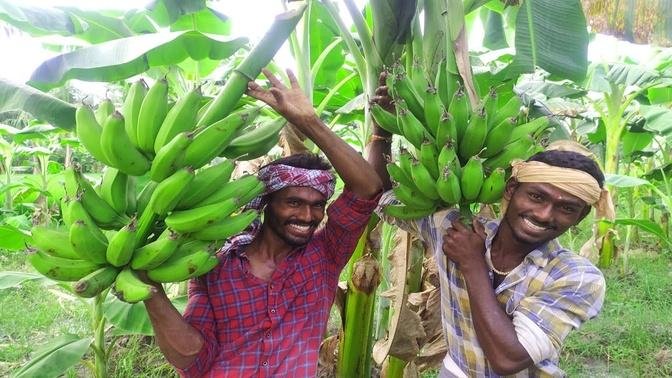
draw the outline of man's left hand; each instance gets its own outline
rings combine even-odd
[[[484,258],[486,233],[483,224],[475,218],[472,221],[472,227],[467,227],[460,221],[454,221],[443,236],[443,243],[442,248],[445,255],[451,260],[458,265],[459,269],[464,271],[472,268],[485,267],[485,262]]]
[[[311,103],[300,87],[297,79],[291,70],[287,69],[287,74],[289,81],[289,88],[285,85],[273,74],[267,69],[261,69],[271,85],[269,89],[265,89],[255,82],[251,80],[248,84],[247,94],[267,104],[291,123],[300,129],[308,123],[314,120],[317,116]]]

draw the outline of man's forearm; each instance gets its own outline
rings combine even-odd
[[[497,373],[506,375],[518,372],[533,364],[530,356],[518,340],[516,331],[511,320],[501,307],[492,288],[492,284],[485,269],[479,269],[465,273],[465,277],[474,326],[478,340],[485,353],[486,357]]]
[[[183,369],[192,365],[197,356],[204,344],[203,338],[200,332],[187,323],[170,301],[163,290],[156,294],[152,298],[144,302],[152,324],[158,346],[169,362],[176,367]]]
[[[361,198],[371,198],[381,191],[382,185],[378,175],[362,156],[332,131],[316,115],[311,119],[302,120],[303,125],[298,125],[302,132],[316,144],[324,153],[336,171],[351,191],[358,195]]]
[[[388,190],[392,188],[392,185],[389,174],[387,170],[387,162],[386,157],[391,156],[391,142],[392,134],[382,129],[378,126],[374,124],[374,129],[372,135],[372,139],[366,146],[366,159],[378,175],[382,182],[384,190]]]

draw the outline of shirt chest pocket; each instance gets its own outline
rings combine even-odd
[[[283,286],[287,307],[286,311],[290,314],[298,314],[302,315],[314,313],[317,313],[326,300],[327,302],[330,298],[324,289],[325,286],[323,281],[321,281],[318,272],[314,270],[308,270],[304,272],[296,272],[291,278],[287,280]]]

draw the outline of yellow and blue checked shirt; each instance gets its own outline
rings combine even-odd
[[[529,253],[521,264],[508,275],[495,290],[498,301],[509,316],[524,316],[538,326],[549,339],[555,350],[553,355],[518,373],[514,377],[553,377],[564,376],[564,372],[558,366],[559,355],[563,341],[570,331],[579,327],[582,323],[598,314],[603,304],[606,284],[602,273],[588,260],[562,247],[555,239]],[[403,221],[385,216],[381,210],[383,206],[396,202],[391,190],[380,199],[378,212],[383,219],[419,236],[435,254],[440,278],[442,323],[448,350],[446,359],[450,358],[465,375],[471,377],[497,377],[479,344],[472,320],[469,299],[464,278],[454,263],[446,258],[442,251],[442,239],[444,232],[459,215],[459,211],[455,209],[444,210],[425,218],[412,221]],[[487,236],[485,243],[488,251],[499,224],[499,220],[483,220]],[[445,377],[453,376],[444,367],[440,376]]]

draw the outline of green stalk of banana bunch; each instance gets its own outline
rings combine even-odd
[[[240,98],[246,91],[248,82],[257,78],[261,71],[270,61],[289,36],[304,13],[305,6],[286,12],[277,16],[269,29],[262,39],[250,52],[247,56],[232,72],[225,85],[211,102],[207,109],[198,121],[197,126],[203,126],[211,124],[225,117],[234,109]]]

